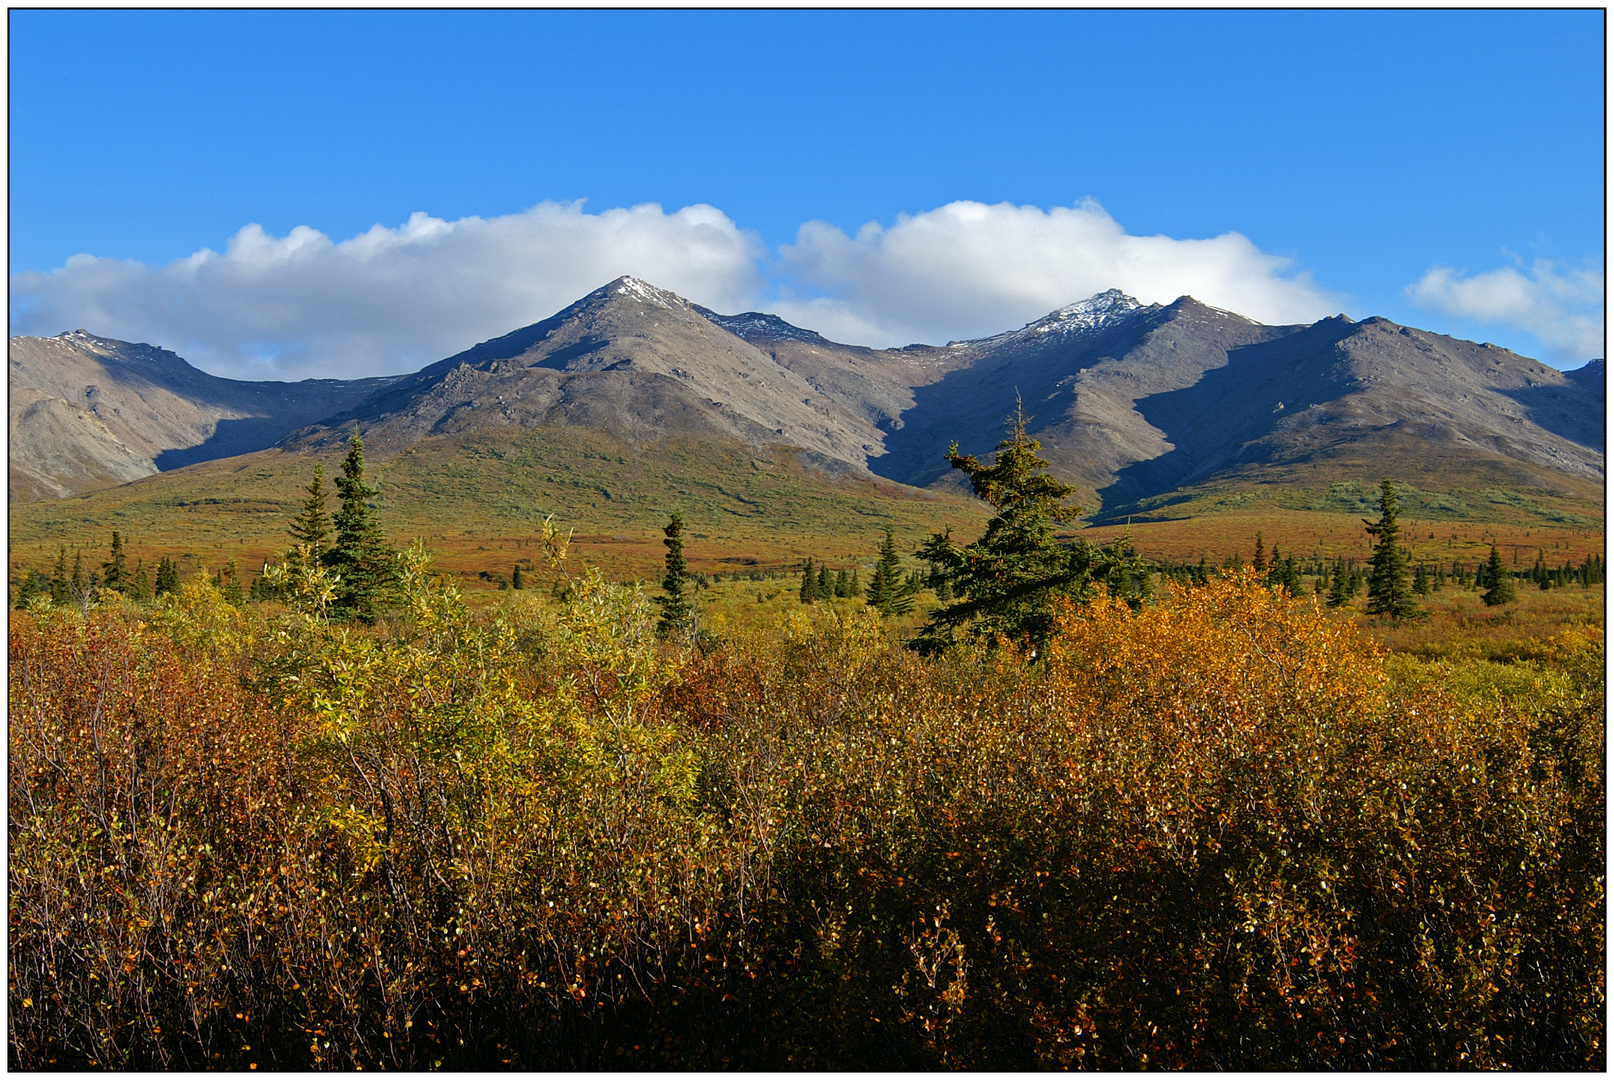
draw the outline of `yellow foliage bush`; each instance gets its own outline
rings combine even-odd
[[[1345,619],[1241,577],[1164,595],[1137,611],[1106,597],[1058,611],[1042,654],[964,649],[930,660],[901,647],[872,613],[849,606],[802,607],[775,630],[730,628],[727,642],[698,650],[655,640],[655,610],[638,591],[585,575],[560,607],[528,596],[474,615],[419,550],[406,561],[404,617],[362,630],[333,627],[306,612],[235,610],[199,581],[155,609],[14,615],[10,636],[11,1063],[16,1067],[789,1067],[1600,1068],[1603,1062],[1603,713],[1600,634],[1565,630],[1525,665],[1392,660]]]

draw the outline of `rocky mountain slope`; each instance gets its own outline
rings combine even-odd
[[[882,350],[839,344],[765,313],[718,314],[637,279],[624,276],[544,320],[360,393],[360,384],[233,384],[228,417],[218,384],[162,350],[83,337],[13,340],[13,498],[24,474],[40,489],[89,461],[107,483],[167,466],[180,446],[196,458],[229,452],[228,437],[265,445],[280,433],[284,448],[329,451],[358,424],[377,458],[394,456],[428,437],[467,439],[490,431],[586,428],[644,448],[670,438],[716,441],[763,451],[792,447],[803,464],[834,473],[873,475],[917,486],[956,486],[944,456],[951,441],[977,456],[992,451],[1018,398],[1056,473],[1077,486],[1086,505],[1109,515],[1172,501],[1180,491],[1221,482],[1311,485],[1390,474],[1423,486],[1525,486],[1600,499],[1605,455],[1602,361],[1567,374],[1507,351],[1371,319],[1329,318],[1308,326],[1267,326],[1184,297],[1169,305],[1143,305],[1115,289],[1061,309],[1021,328],[978,340]],[[189,376],[173,400],[152,392],[110,400],[105,386],[132,384],[137,361]],[[57,434],[17,440],[24,421]],[[47,355],[56,366],[53,383],[41,377]]]
[[[1386,472],[1436,485],[1497,483],[1588,491],[1604,482],[1603,361],[1567,374],[1504,350],[1370,319],[1357,324],[1341,315],[1307,326],[1266,326],[1184,297],[1169,305],[1142,305],[1114,290],[1050,314],[1020,329],[980,340],[880,351],[835,345],[755,316],[726,317],[753,345],[823,389],[867,408],[885,437],[867,466],[880,475],[918,486],[948,482],[945,451],[951,440],[977,455],[994,447],[1018,396],[1034,419],[1032,426],[1056,472],[1082,490],[1087,505],[1116,513],[1213,479],[1231,476],[1313,483]]]
[[[51,338],[16,337],[9,339],[9,497],[12,502],[63,496],[118,484],[190,463],[250,452],[270,446],[289,431],[359,401],[394,380],[389,378],[356,380],[306,380],[298,383],[237,381],[202,373],[172,352],[149,345],[103,339],[79,330]]]
[[[289,437],[287,446],[323,446],[344,438],[356,422],[377,455],[395,454],[427,435],[463,435],[498,427],[586,427],[640,445],[673,436],[731,440],[757,447],[792,446],[830,470],[863,472],[863,460],[878,449],[880,433],[870,421],[701,314],[684,298],[625,276],[593,292],[549,319],[481,344],[428,367],[348,410]]]

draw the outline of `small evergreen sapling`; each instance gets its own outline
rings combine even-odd
[[[290,534],[298,545],[303,545],[317,558],[322,558],[326,550],[331,526],[331,521],[326,509],[327,495],[323,480],[323,465],[317,461],[314,466],[312,480],[306,489],[308,496],[289,530]]]

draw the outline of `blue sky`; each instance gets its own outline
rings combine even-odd
[[[12,333],[74,329],[157,342],[218,373],[257,378],[407,370],[544,316],[620,273],[633,273],[719,309],[760,306],[839,338],[883,345],[993,333],[1115,284],[1149,301],[1186,293],[1268,322],[1306,321],[1341,310],[1488,341],[1567,367],[1603,353],[1604,17],[1602,11],[1342,12],[256,12],[10,11],[10,245]]]

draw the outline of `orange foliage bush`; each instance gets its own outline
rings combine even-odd
[[[774,632],[748,632],[703,655],[654,641],[654,611],[636,592],[589,579],[561,612],[530,602],[473,617],[452,593],[415,584],[412,620],[359,634],[295,615],[233,615],[198,590],[146,619],[129,611],[14,617],[10,645],[10,1057],[13,1067],[792,1067],[1601,1068],[1603,1061],[1603,711],[1600,685],[1540,707],[1461,696],[1435,679],[1389,679],[1382,652],[1345,621],[1240,578],[1166,595],[1137,613],[1105,599],[1059,612],[1054,637],[1034,662],[1008,648],[922,659],[892,641],[864,610],[802,609]]]

